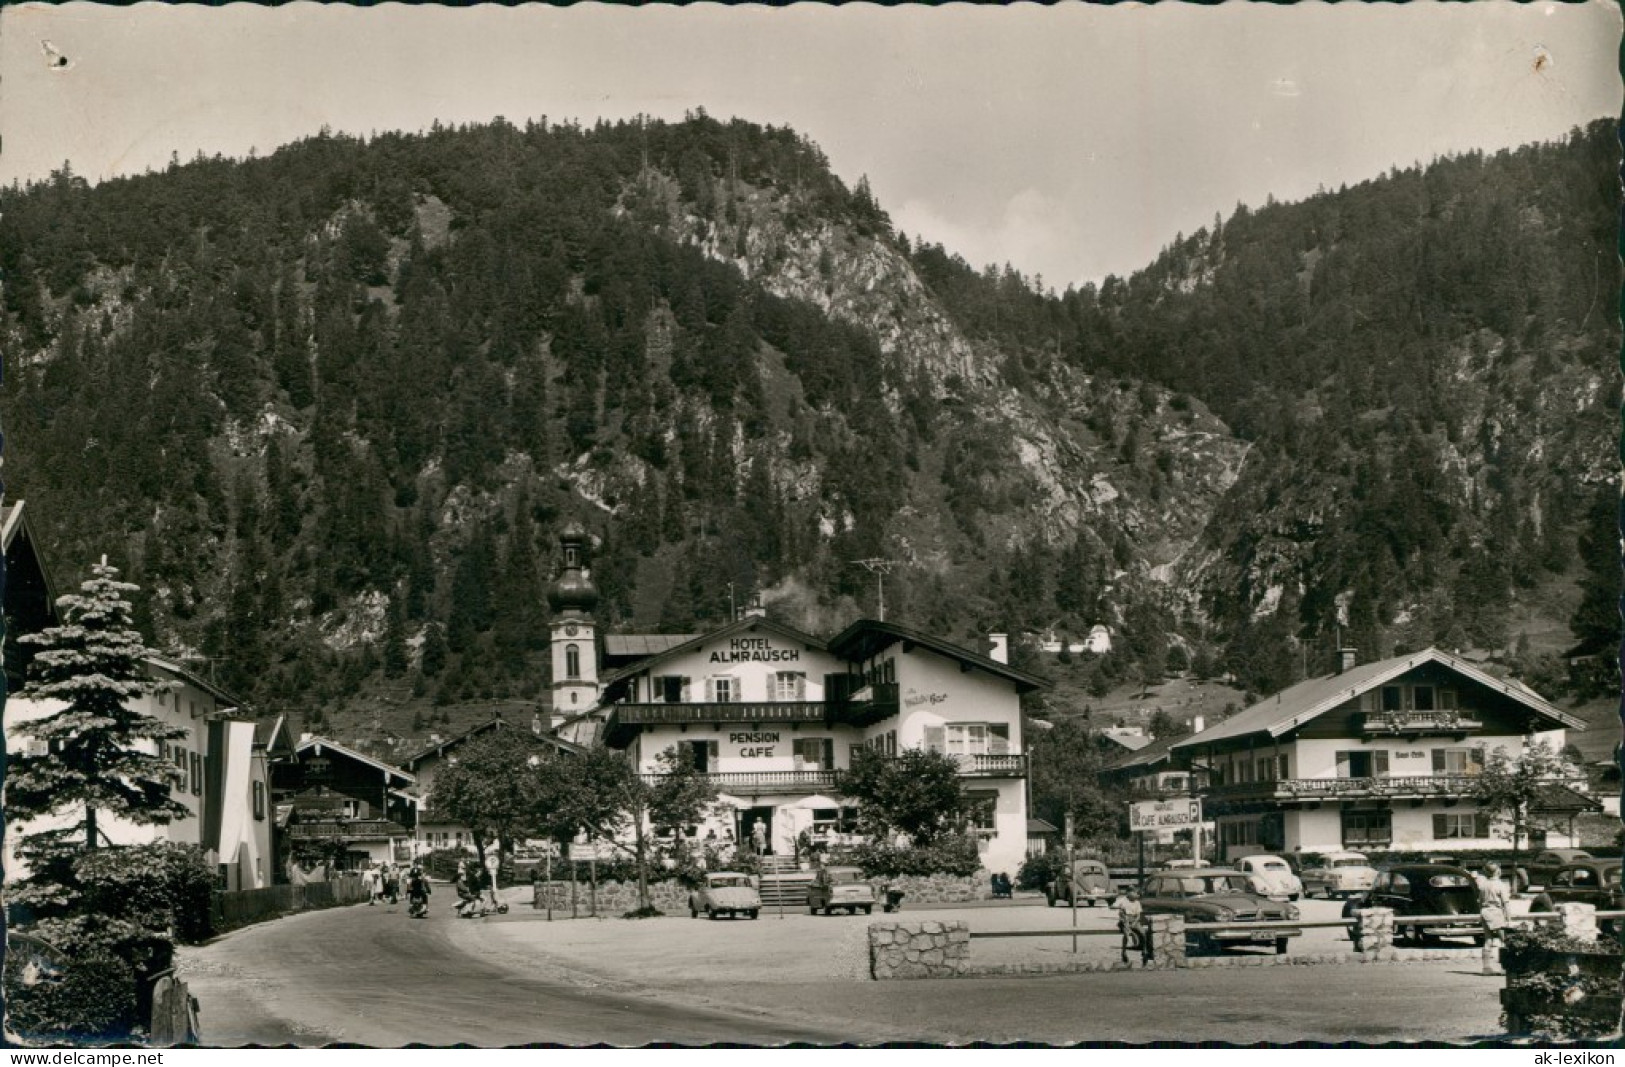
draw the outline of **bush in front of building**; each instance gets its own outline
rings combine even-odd
[[[1047,885],[1055,881],[1065,869],[1066,858],[1064,852],[1052,851],[1029,856],[1023,862],[1018,870],[1016,878],[1016,888],[1027,890],[1041,890]]]
[[[883,842],[868,843],[852,846],[839,856],[832,856],[829,863],[848,863],[858,866],[870,877],[927,876],[937,874],[948,874],[962,877],[974,875],[982,868],[976,838],[960,835],[944,835],[929,845],[902,847]]]
[[[83,854],[74,864],[82,896],[80,911],[107,919],[124,919],[148,932],[169,934],[182,943],[199,943],[212,935],[211,900],[218,878],[196,846],[160,842],[141,846],[100,849]]]

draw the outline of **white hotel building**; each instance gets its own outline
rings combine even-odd
[[[802,832],[820,836],[839,827],[851,806],[835,791],[836,772],[849,766],[853,751],[866,747],[891,755],[912,747],[941,751],[956,758],[976,813],[972,822],[986,870],[1014,872],[1025,857],[1027,812],[1020,695],[1045,683],[1005,663],[1007,646],[999,636],[987,656],[895,624],[861,619],[827,642],[755,613],[701,635],[596,635],[591,613],[598,596],[582,572],[586,534],[572,526],[563,532],[565,570],[552,589],[555,727],[562,738],[579,743],[601,742],[628,752],[643,774],[659,773],[658,755],[672,747],[685,748],[719,791],[725,816],[700,832],[744,842],[760,820],[770,854],[791,855]]]

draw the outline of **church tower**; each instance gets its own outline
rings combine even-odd
[[[585,572],[588,537],[583,527],[572,521],[559,534],[564,556],[562,571],[549,590],[548,599],[554,615],[551,625],[552,706],[551,726],[556,726],[566,718],[588,710],[597,705],[599,690],[596,633],[592,613],[599,599],[598,591]]]

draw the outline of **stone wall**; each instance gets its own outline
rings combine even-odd
[[[618,917],[639,907],[637,883],[608,882],[600,883],[594,892],[587,881],[583,880],[575,884],[575,914],[582,917],[593,916],[596,901],[596,915]],[[669,915],[685,914],[688,910],[690,890],[677,882],[668,880],[649,884],[649,894],[653,905]],[[570,882],[556,882],[549,883],[534,883],[531,903],[538,910],[545,910],[550,899],[555,916],[572,914],[572,890]]]
[[[870,923],[868,933],[871,976],[876,980],[954,977],[963,972],[969,960],[970,936],[968,925],[961,921],[942,922],[926,921],[907,923]]]
[[[874,886],[877,900],[884,900],[883,891],[888,885],[905,893],[904,905],[911,903],[961,903],[992,898],[990,878],[983,876],[959,876],[939,874],[927,876],[904,876],[890,879],[879,877],[869,878],[870,884]]]

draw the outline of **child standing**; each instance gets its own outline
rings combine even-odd
[[[1127,965],[1131,947],[1144,960],[1149,958],[1143,927],[1143,909],[1139,897],[1139,889],[1131,886],[1124,889],[1114,902],[1113,906],[1117,914],[1118,926],[1121,936],[1121,961]]]

